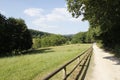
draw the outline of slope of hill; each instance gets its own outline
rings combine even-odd
[[[36,30],[30,29],[29,30],[33,38],[36,37],[48,36],[52,34],[50,33],[44,32]]]

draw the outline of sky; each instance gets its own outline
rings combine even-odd
[[[47,32],[51,33],[60,34],[75,34],[79,32],[87,31],[89,27],[89,23],[86,21],[82,21],[83,16],[81,16],[78,18],[77,19],[72,17],[72,15],[67,11],[66,2],[65,0],[0,0],[0,12],[8,18],[8,17],[21,18],[25,20],[25,24],[26,23],[28,28],[31,29]]]

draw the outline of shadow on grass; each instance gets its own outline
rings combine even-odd
[[[41,49],[36,49],[29,51],[25,53],[22,54],[40,54],[44,53],[55,52],[51,49],[53,48],[43,48]]]
[[[55,52],[51,49],[53,48],[43,48],[39,49],[33,49],[25,51],[20,53],[14,54],[13,53],[4,55],[0,55],[0,58],[10,57],[17,56],[25,55],[32,54],[42,54],[46,53],[44,54],[51,52]]]

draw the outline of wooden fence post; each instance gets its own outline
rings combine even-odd
[[[67,74],[66,69],[66,67],[64,67],[63,70],[63,80],[67,80],[65,79]]]
[[[80,61],[80,55],[78,58],[78,64]]]

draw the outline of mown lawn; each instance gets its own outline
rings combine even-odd
[[[71,44],[73,45],[58,46],[54,47],[41,48],[36,50],[32,52],[30,52],[30,54],[18,56],[11,57],[5,58],[0,58],[0,80],[32,80],[32,79],[36,80],[40,79],[39,80],[46,76],[46,75],[50,73],[73,58],[90,47],[90,44],[73,44],[75,45]]]

